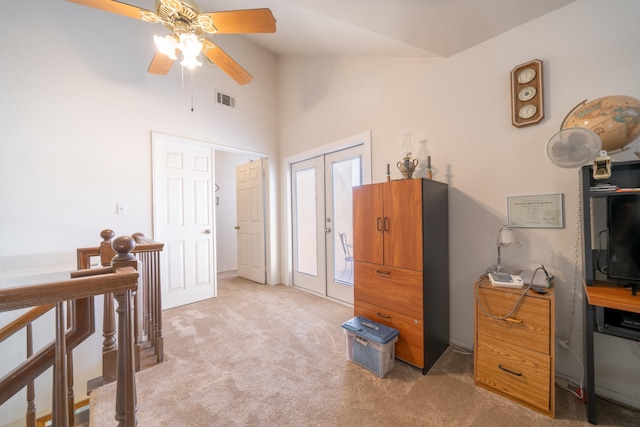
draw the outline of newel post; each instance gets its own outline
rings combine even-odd
[[[134,427],[136,423],[137,399],[136,395],[133,329],[132,290],[115,293],[114,296],[118,303],[117,313],[118,317],[118,344],[117,369],[116,414],[115,419],[119,422],[118,427]],[[131,266],[138,269],[138,262],[136,257],[131,253],[135,247],[135,242],[131,237],[123,236],[115,239],[111,245],[117,254],[112,261],[113,269],[126,266]]]
[[[110,383],[116,380],[117,352],[116,335],[116,326],[114,310],[113,294],[109,293],[104,295],[103,324],[103,367],[102,384]],[[103,240],[100,244],[100,262],[103,267],[110,266],[115,253],[112,247],[112,240],[115,235],[114,230],[106,229],[99,234]]]

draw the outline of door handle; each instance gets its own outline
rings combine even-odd
[[[211,234],[211,230],[210,229],[206,229],[204,232],[204,234]]]
[[[376,219],[376,227],[377,231],[383,231],[382,228],[381,223],[382,225],[382,218],[378,217]]]
[[[331,232],[331,228],[328,227],[325,229],[326,233],[330,233]]]
[[[235,226],[234,229],[238,230],[241,228],[239,226]]]
[[[383,222],[384,228],[383,226],[383,231],[384,231],[388,232],[389,230],[388,226],[389,222],[389,221],[388,217],[385,217]]]

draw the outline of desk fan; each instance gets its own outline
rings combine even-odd
[[[549,139],[546,146],[546,155],[552,162],[561,167],[568,168],[578,167],[593,161],[593,179],[605,179],[611,177],[611,161],[608,154],[624,150],[640,135],[640,101],[634,98],[626,96],[615,95],[596,99],[588,103],[584,101],[574,108],[565,118],[561,126],[561,130]]]
[[[594,179],[600,179],[609,178],[611,174],[610,163],[610,159],[606,151],[602,150],[602,142],[599,136],[593,131],[587,128],[575,127],[563,129],[551,137],[547,143],[545,150],[547,158],[557,165],[564,168],[570,168],[579,167],[593,161],[594,163]]]

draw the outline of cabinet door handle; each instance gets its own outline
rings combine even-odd
[[[383,224],[384,226],[383,230],[387,232],[389,231],[389,226],[388,228],[389,221],[388,217],[385,217],[384,220]]]
[[[520,324],[524,322],[520,319],[517,319],[508,317],[503,320],[505,320],[512,323],[515,323]]]
[[[517,376],[521,376],[524,375],[520,372],[516,372],[509,369],[505,368],[500,364],[497,366],[502,370],[513,375]]]
[[[379,274],[390,276],[391,274],[392,273],[388,271],[376,270],[376,273]]]
[[[376,227],[377,231],[383,231],[382,228],[382,218],[378,217],[377,216],[376,223]]]
[[[382,318],[389,319],[391,319],[391,316],[383,315],[382,313],[378,312],[377,311],[377,315]]]

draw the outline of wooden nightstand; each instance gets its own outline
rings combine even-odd
[[[548,293],[542,296],[530,289],[522,299],[515,310],[507,319],[499,320],[492,317],[502,317],[510,312],[523,290],[493,287],[487,278],[483,278],[476,283],[475,316],[474,363],[475,384],[552,418],[555,418],[555,341],[554,288],[547,289]]]

